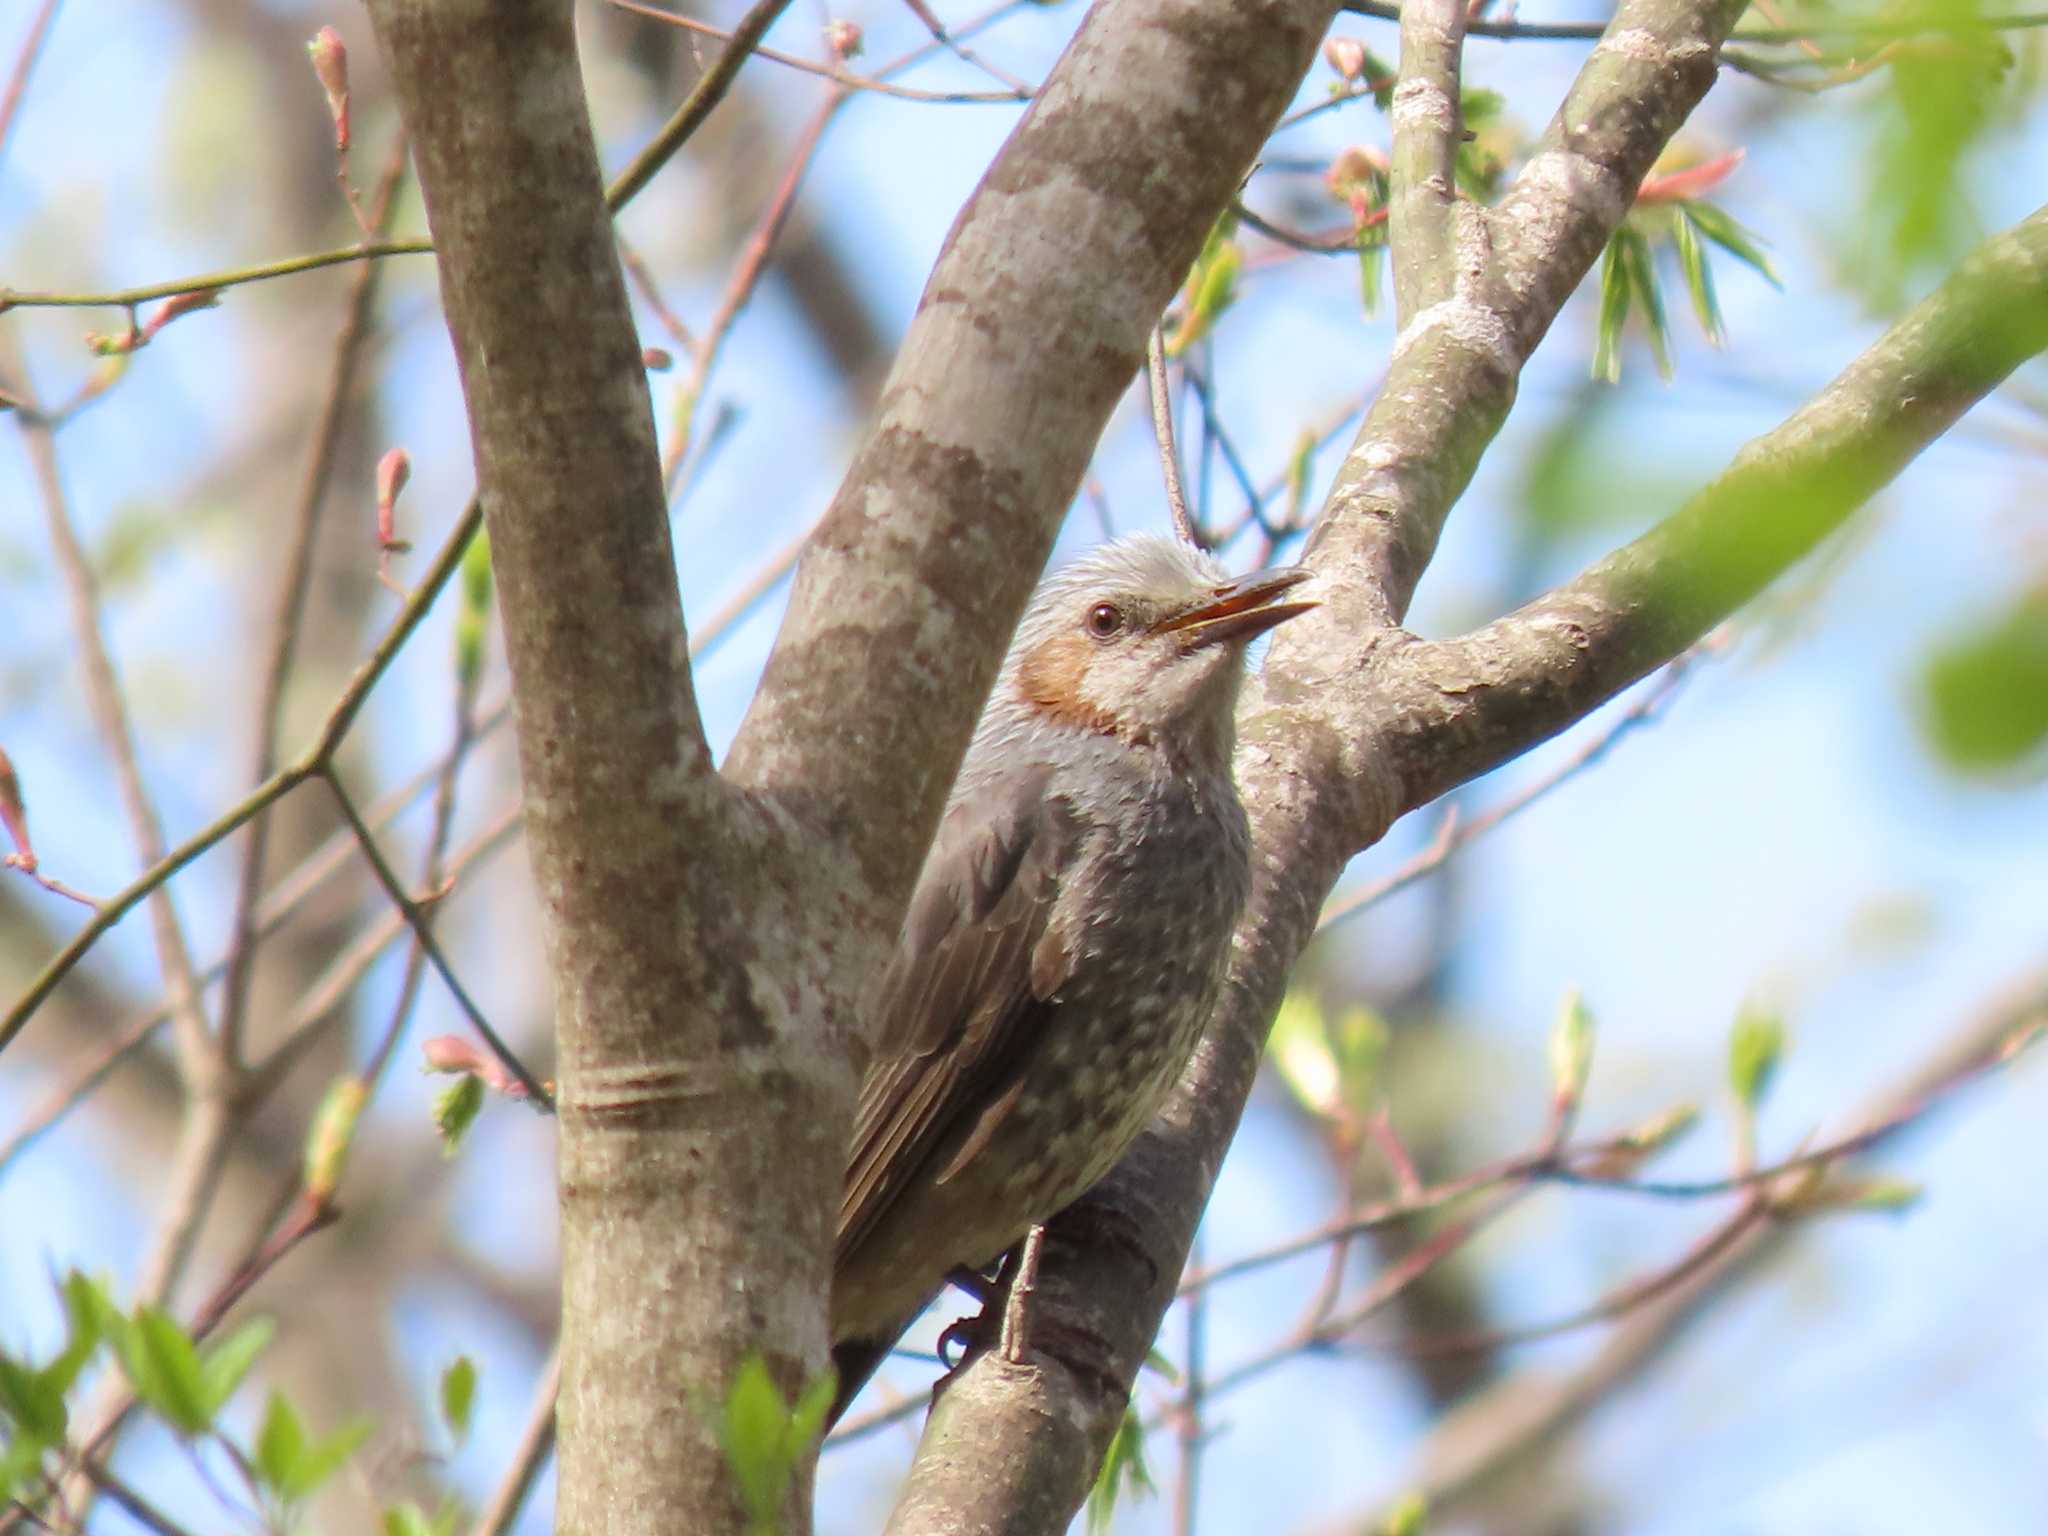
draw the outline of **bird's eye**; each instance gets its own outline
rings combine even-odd
[[[1114,603],[1104,602],[1093,606],[1086,615],[1085,626],[1090,634],[1099,639],[1107,639],[1118,633],[1124,625],[1124,614]]]

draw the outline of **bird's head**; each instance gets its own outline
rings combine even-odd
[[[1312,574],[1304,568],[1282,567],[1235,579],[1213,558],[1170,538],[1140,535],[1097,547],[1048,578],[1034,595],[1014,640],[999,688],[1008,692],[1006,703],[1058,728],[1117,736],[1138,744],[1166,743],[1194,752],[1226,751],[1246,646],[1253,638],[1316,605],[1308,601],[1274,601]]]

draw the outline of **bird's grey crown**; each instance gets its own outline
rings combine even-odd
[[[1232,579],[1227,569],[1212,556],[1174,538],[1141,533],[1096,546],[1066,564],[1043,581],[1030,602],[1010,654],[1010,664],[1048,631],[1064,625],[1083,601],[1109,595],[1138,598],[1164,610],[1185,606]]]

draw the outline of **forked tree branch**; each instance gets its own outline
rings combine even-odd
[[[1003,1530],[1059,1530],[1065,1518],[1043,1489],[1064,1486],[1077,1506],[1161,1319],[1257,1068],[1268,1023],[1339,870],[1400,814],[1541,741],[1673,655],[1801,556],[2026,356],[2048,344],[2042,215],[1993,242],[1793,420],[1740,456],[1727,475],[1677,518],[1557,593],[1465,640],[1426,645],[1395,627],[1452,503],[1509,406],[1519,368],[1628,206],[1631,189],[1713,78],[1713,52],[1738,8],[1645,0],[1623,5],[1531,166],[1486,225],[1491,256],[1458,268],[1456,291],[1404,324],[1385,390],[1367,421],[1309,552],[1326,606],[1281,637],[1241,716],[1238,773],[1255,829],[1255,884],[1216,1021],[1162,1115],[1104,1184],[1055,1224],[1037,1278],[1038,1303],[1076,1335],[1099,1341],[1101,1357],[1080,1370],[1056,1357],[1019,1368],[985,1353],[954,1378],[936,1407],[893,1530],[937,1530],[970,1499],[1020,1515]],[[1460,661],[1516,641],[1524,664],[1477,674]]]

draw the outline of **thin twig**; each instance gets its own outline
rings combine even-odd
[[[275,771],[286,687],[293,672],[301,621],[310,584],[314,542],[333,471],[341,431],[364,348],[383,270],[378,263],[363,263],[356,271],[335,343],[325,392],[315,421],[310,449],[291,521],[291,542],[280,574],[269,653],[255,714],[256,736],[250,780],[261,784]],[[256,911],[263,878],[271,816],[267,812],[252,819],[245,839],[229,933],[227,976],[220,1007],[220,1048],[229,1063],[240,1063],[242,1032],[257,946]],[[385,231],[408,160],[403,133],[396,137],[379,179],[368,214],[371,238]]]
[[[1183,542],[1198,549],[1209,547],[1209,542],[1195,524],[1189,509],[1183,487],[1175,442],[1162,336],[1159,326],[1155,324],[1148,335],[1147,356],[1150,407],[1168,507],[1177,534]]]
[[[560,1339],[556,1340],[534,1396],[528,1419],[506,1470],[479,1517],[471,1536],[502,1536],[516,1520],[555,1444],[556,1409],[561,1377]]]
[[[375,839],[331,766],[320,773],[353,831],[367,863],[393,905],[402,913],[437,973],[465,1016],[500,1064],[518,1081],[536,1107],[552,1112],[554,1107],[551,1095],[497,1033],[459,980],[434,935],[419,903],[410,897],[378,847]]]
[[[1461,819],[1455,806],[1448,810],[1429,846],[1387,875],[1331,903],[1320,916],[1319,931],[1349,919],[1441,867],[1453,855],[1600,761],[1625,736],[1657,718],[1675,697],[1698,658],[1721,648],[1726,642],[1711,638],[1677,657],[1661,671],[1655,683],[1557,767],[1477,815]]]
[[[748,240],[699,344],[693,349],[691,370],[678,395],[677,428],[662,471],[665,493],[671,496],[693,437],[692,426],[713,365],[740,314],[757,287],[828,123],[848,98],[847,88],[837,87],[821,102],[798,140],[776,188]]]
[[[912,101],[939,104],[1010,104],[1031,99],[1031,87],[1022,83],[1002,91],[962,92],[927,90],[890,83],[881,75],[863,76],[836,66],[758,46],[753,54],[769,62],[827,79],[851,91],[870,92]],[[708,23],[635,0],[608,0],[617,9],[672,24],[698,34],[728,40],[732,34]]]
[[[17,111],[24,97],[27,85],[50,29],[57,7],[57,0],[43,0],[24,38],[4,92],[0,97],[0,155],[4,152]]]

